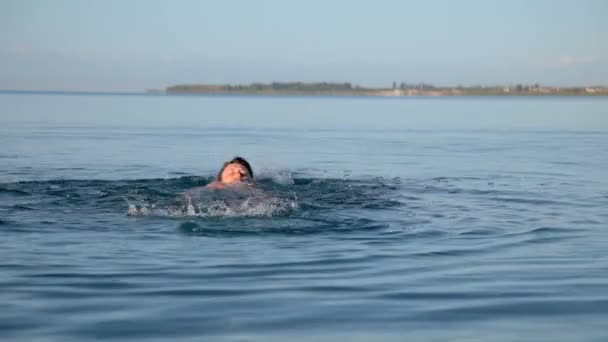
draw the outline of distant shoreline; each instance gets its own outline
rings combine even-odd
[[[319,82],[315,83],[293,82],[274,82],[269,84],[255,83],[247,85],[221,85],[199,84],[177,85],[168,87],[164,90],[150,90],[151,93],[164,93],[169,95],[180,94],[252,95],[289,96],[365,96],[388,97],[424,96],[435,97],[460,96],[505,96],[509,97],[516,96],[608,96],[608,87],[604,86],[570,87],[556,87],[542,86],[538,84],[526,85],[521,84],[505,86],[440,87],[426,84],[402,84],[393,83],[393,88],[377,88],[363,87],[346,83],[337,83]]]
[[[357,97],[361,98],[370,97],[402,98],[413,97],[495,97],[499,98],[518,97],[608,97],[608,88],[600,86],[599,91],[591,92],[584,91],[585,88],[575,88],[584,90],[571,91],[572,88],[557,88],[563,90],[545,93],[537,92],[497,92],[489,88],[484,91],[454,91],[449,88],[444,88],[433,90],[414,90],[370,89],[363,91],[267,91],[176,91],[172,90],[118,91],[77,91],[55,90],[16,90],[10,89],[4,90],[0,89],[0,94],[24,94],[82,96],[90,95],[121,96],[223,96],[282,97]]]

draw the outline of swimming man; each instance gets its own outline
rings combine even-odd
[[[232,185],[252,183],[253,181],[253,172],[249,163],[243,158],[238,156],[223,164],[222,168],[219,172],[216,180],[205,186],[212,189],[220,189]]]

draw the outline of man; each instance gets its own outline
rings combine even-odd
[[[215,189],[220,189],[228,186],[245,183],[251,183],[253,180],[253,172],[249,163],[243,157],[236,157],[225,163],[219,173],[216,180],[207,185],[208,188]]]

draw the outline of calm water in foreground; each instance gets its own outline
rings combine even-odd
[[[226,341],[345,340],[376,341],[437,340],[607,341],[608,333],[608,99],[559,98],[467,98],[439,99],[204,97],[12,94],[0,94],[0,341],[84,341],[91,340]],[[222,192],[199,190],[212,179],[222,162],[238,154],[251,160],[258,180],[257,188]]]

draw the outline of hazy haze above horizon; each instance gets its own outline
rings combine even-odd
[[[440,85],[454,85],[536,83],[552,85],[608,85],[608,1],[512,1],[508,2],[462,1],[321,1],[289,2],[276,0],[246,1],[106,1],[100,2],[59,0],[55,1],[5,0],[0,3],[0,89],[135,91],[185,83],[241,83],[283,81],[323,81],[348,82],[371,86],[390,86],[393,81],[411,83],[425,82]]]

